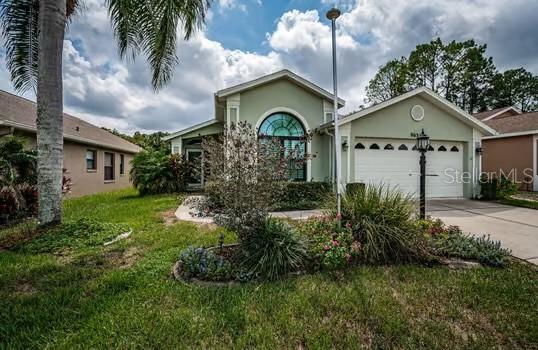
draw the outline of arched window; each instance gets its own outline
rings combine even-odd
[[[401,144],[398,148],[398,150],[408,150],[408,148],[405,144]]]
[[[387,144],[384,148],[386,150],[394,150],[394,148],[391,144]]]
[[[454,146],[449,150],[452,152],[459,152],[459,149],[455,146]]]
[[[435,150],[430,144],[428,147],[428,151],[435,151]]]
[[[305,130],[301,122],[294,116],[288,113],[280,112],[269,115],[260,125],[258,132],[259,138],[266,138],[277,139],[280,143],[283,149],[287,152],[295,152],[295,154],[304,155],[306,152]],[[306,171],[306,161],[302,160],[290,161],[289,170],[291,180],[300,181],[305,181],[307,176]]]
[[[438,151],[446,152],[447,150],[442,144],[438,149]]]
[[[381,148],[375,143],[373,144],[368,148],[374,150],[378,150]]]
[[[355,145],[355,149],[365,149],[365,147],[362,143],[358,143]]]
[[[413,152],[414,151],[418,150],[416,145],[415,144],[412,148]]]

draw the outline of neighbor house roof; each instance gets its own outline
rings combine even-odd
[[[491,119],[514,115],[521,114],[520,110],[514,107],[510,106],[506,107],[503,107],[499,108],[474,114],[473,116],[478,119],[482,121],[492,120]]]
[[[163,138],[164,141],[170,140],[188,133],[195,130],[214,124],[223,123],[215,119],[211,119],[184,129],[169,135]]]
[[[486,121],[485,123],[494,129],[501,134],[526,132],[533,133],[538,129],[538,112],[532,112],[523,114],[505,117],[501,118],[497,118]]]
[[[487,135],[492,135],[496,134],[495,130],[490,127],[447,100],[425,87],[420,87],[411,91],[356,112],[354,112],[340,119],[340,124],[344,124],[360,118],[366,117],[375,112],[417,95],[422,97],[429,101],[436,106],[448,112],[463,122],[479,130]]]
[[[64,113],[64,122],[63,126],[64,130],[64,139],[76,142],[112,149],[129,153],[135,153],[143,150],[138,146],[124,139],[74,116]],[[16,95],[0,90],[0,125],[8,126],[17,129],[29,132],[36,132],[36,103]]]
[[[216,96],[220,98],[236,94],[256,87],[262,85],[267,84],[276,80],[284,79],[288,80],[321,97],[329,101],[333,101],[333,94],[313,83],[286,69],[284,69],[277,72],[240,84],[217,91]],[[339,107],[343,107],[345,103],[344,99],[338,98],[338,103]]]

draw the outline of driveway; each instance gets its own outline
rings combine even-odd
[[[465,232],[480,236],[489,234],[492,239],[501,241],[504,246],[512,250],[513,255],[538,265],[538,210],[509,206],[496,203],[462,199],[452,199],[450,200],[430,200],[427,205],[428,214],[433,217],[442,219],[447,225],[457,225]]]

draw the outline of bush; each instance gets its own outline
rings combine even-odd
[[[190,171],[190,165],[179,155],[173,154],[168,154],[164,151],[143,151],[134,156],[130,173],[130,178],[133,184],[139,191],[141,195],[164,193],[176,193],[184,190],[186,185],[186,179]]]
[[[331,193],[331,184],[324,182],[284,182],[279,184],[282,188],[282,190],[275,206],[275,209],[280,210],[309,209],[319,208],[322,203],[326,202]]]
[[[361,246],[360,242],[354,240],[352,231],[350,227],[340,226],[335,218],[324,217],[322,218],[313,218],[303,222],[298,223],[298,230],[308,238],[311,242],[311,254],[319,265],[322,268],[331,270],[345,267],[354,261],[361,253]]]
[[[445,226],[441,220],[438,219],[434,221],[428,220],[419,222],[419,225],[430,238],[430,243],[433,255],[444,257],[452,257],[475,260],[485,265],[499,267],[507,264],[507,257],[511,254],[510,250],[502,248],[500,242],[491,240],[489,236],[476,237],[464,234],[458,226]]]
[[[308,259],[308,248],[306,240],[294,230],[291,226],[286,223],[276,219],[269,218],[265,220],[259,230],[245,238],[242,244],[242,252],[243,256],[241,264],[251,275],[272,280],[293,271],[297,271],[306,267],[306,263]]]
[[[415,207],[412,198],[396,190],[383,186],[367,185],[349,193],[342,197],[341,215],[343,224],[350,227],[356,240],[362,244],[362,256],[368,263],[383,263],[422,260],[429,257],[424,236],[417,227],[414,220]]]
[[[204,248],[197,248],[191,246],[181,252],[179,256],[179,261],[181,265],[181,272],[185,278],[197,278],[205,280],[218,281],[223,281],[232,279],[234,276],[232,265],[222,257],[215,254],[211,251]]]
[[[491,178],[483,177],[480,182],[481,184],[481,198],[487,200],[492,200],[503,199],[517,193],[518,189],[518,185],[513,182],[505,176],[503,175],[499,178],[495,177]]]
[[[350,194],[359,190],[360,190],[364,189],[365,185],[364,183],[350,183],[346,184],[346,193],[348,193]]]

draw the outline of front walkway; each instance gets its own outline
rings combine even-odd
[[[435,218],[439,218],[447,224],[460,226],[463,231],[479,236],[490,235],[492,239],[501,241],[503,246],[512,250],[512,254],[517,257],[528,261],[534,264],[538,264],[538,210],[505,205],[494,202],[490,202],[464,199],[460,200],[430,200],[427,206],[428,214]]]

